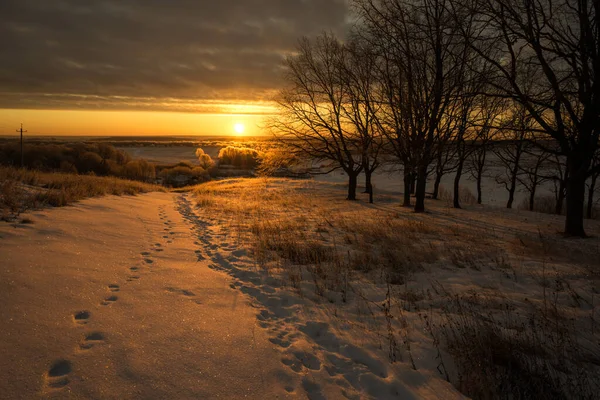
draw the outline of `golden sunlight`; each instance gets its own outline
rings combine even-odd
[[[264,134],[261,128],[264,124],[265,114],[218,114],[140,111],[77,110],[26,110],[0,109],[0,136],[7,135],[14,135],[14,130],[19,127],[20,122],[24,122],[30,136],[50,135],[55,136],[144,136],[191,135],[208,136],[256,136]],[[240,125],[244,128],[241,134],[237,131],[236,125]]]
[[[234,126],[234,131],[238,134],[240,135],[244,133],[245,131],[245,125],[242,123],[236,123]]]

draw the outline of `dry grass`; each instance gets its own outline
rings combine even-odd
[[[3,211],[3,219],[13,219],[26,210],[38,208],[46,205],[55,206],[64,206],[86,198],[108,195],[132,195],[154,191],[165,191],[162,187],[155,185],[109,177],[99,177],[88,175],[80,175],[57,173],[44,173],[37,171],[23,170],[6,167],[0,167],[0,207]]]
[[[545,195],[547,196],[536,196],[534,200],[534,206],[533,211],[535,212],[549,214],[556,214],[556,206],[557,204],[555,196]],[[525,198],[517,205],[517,209],[530,211],[529,208],[529,199]],[[592,219],[600,219],[600,208],[598,207],[598,203],[592,206]],[[566,203],[566,199],[563,205],[563,210],[561,210],[561,215],[565,215]],[[586,210],[586,218],[587,216],[587,206],[588,208],[587,201],[584,206],[584,210]]]
[[[346,268],[365,272],[376,271],[380,274],[399,276],[419,270],[426,264],[435,262],[438,257],[429,240],[435,236],[433,231],[421,221],[404,219],[398,215],[393,218],[387,218],[387,213],[363,207],[361,204],[332,199],[328,194],[320,195],[313,189],[314,183],[310,181],[262,178],[258,179],[237,179],[208,183],[195,188],[196,201],[201,207],[210,209],[210,213],[228,218],[238,237],[248,239],[256,258],[264,268],[272,268],[274,261],[276,266],[318,264],[323,269],[338,269],[341,262]]]
[[[430,328],[433,335],[440,334],[445,347],[451,356],[456,370],[452,379],[459,390],[473,398],[492,399],[567,399],[571,398],[594,399],[599,388],[597,377],[600,359],[593,329],[581,329],[569,315],[569,310],[561,306],[556,295],[542,309],[523,310],[519,305],[507,299],[487,298],[476,293],[447,297],[439,326]]]
[[[368,304],[373,321],[365,324],[376,331],[383,349],[389,349],[390,361],[405,360],[417,370],[429,362],[412,356],[413,332],[427,333],[438,355],[437,371],[467,395],[484,399],[589,398],[596,392],[598,367],[600,363],[599,332],[595,314],[600,274],[589,272],[598,266],[599,242],[574,242],[559,236],[548,238],[524,222],[513,219],[516,215],[436,208],[429,214],[415,214],[398,206],[399,199],[373,206],[343,200],[342,187],[306,181],[261,178],[228,180],[207,183],[194,189],[198,205],[220,225],[225,225],[241,244],[250,248],[258,265],[270,274],[281,274],[296,292],[313,288],[316,297]],[[498,229],[489,229],[491,221]]]
[[[335,185],[319,184],[312,181],[277,178],[261,178],[257,179],[231,179],[206,183],[193,188],[197,204],[213,216],[228,224],[236,234],[239,240],[250,244],[260,265],[268,269],[274,261],[285,260],[289,263],[307,265],[312,263],[331,264],[342,262],[350,269],[365,272],[374,272],[401,283],[405,276],[422,270],[427,266],[439,265],[478,269],[483,265],[493,263],[503,254],[492,234],[476,229],[465,229],[464,224],[440,223],[431,215],[418,215],[396,206],[379,208],[368,206],[364,203],[341,200],[338,191],[344,189]],[[281,261],[276,266],[281,267]]]
[[[477,204],[477,198],[469,188],[463,186],[459,186],[459,201],[461,205],[472,205]],[[442,184],[439,189],[439,193],[438,195],[440,200],[446,202],[448,205],[453,204],[453,191],[446,189]]]

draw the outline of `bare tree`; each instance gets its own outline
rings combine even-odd
[[[528,203],[528,210],[533,212],[534,208],[537,190],[541,184],[542,184],[549,179],[542,172],[548,168],[548,160],[551,155],[536,148],[530,145],[526,146],[523,155],[524,160],[520,163],[519,168],[522,171],[517,176],[518,181],[526,190],[529,196]]]
[[[546,175],[546,178],[552,182],[553,186],[553,192],[555,200],[555,214],[560,215],[563,213],[564,207],[564,200],[566,196],[566,187],[568,175],[568,171],[565,157],[555,152],[550,155],[547,163],[548,167]]]
[[[378,113],[382,106],[382,92],[379,87],[376,74],[377,56],[368,44],[359,35],[355,35],[345,44],[346,55],[342,68],[342,78],[345,85],[346,99],[343,103],[342,108],[345,117],[352,123],[359,137],[361,150],[361,160],[366,180],[365,189],[369,196],[369,202],[373,203],[374,191],[372,181],[372,175],[381,165],[381,156],[383,145],[383,137],[380,129],[381,125],[377,120]]]
[[[404,89],[405,81],[402,69],[398,67],[395,53],[388,52],[381,37],[375,36],[374,42],[378,48],[381,60],[378,70],[383,96],[382,100],[383,104],[376,119],[382,136],[385,140],[384,146],[386,153],[395,158],[397,163],[402,166],[404,191],[403,198],[403,207],[411,207],[411,195],[414,191],[414,183],[416,178],[413,145],[411,133],[408,129],[408,122],[406,118],[406,113],[402,112],[402,104],[404,100]]]
[[[454,172],[457,166],[455,160],[457,150],[456,146],[450,146],[447,141],[443,141],[436,152],[437,154],[437,158],[434,171],[435,173],[434,186],[432,194],[432,199],[438,199],[441,181],[444,175]]]
[[[458,97],[449,108],[448,117],[453,127],[451,141],[456,149],[456,166],[453,187],[453,208],[460,208],[460,183],[467,160],[476,149],[473,145],[477,140],[479,134],[485,133],[485,129],[479,129],[479,125],[489,124],[489,114],[485,108],[485,97],[481,95],[484,84],[481,75],[487,66],[478,59],[469,59],[469,53],[465,51],[464,69],[461,89]]]
[[[405,188],[413,173],[417,175],[415,212],[424,212],[427,181],[430,165],[436,158],[435,152],[445,113],[450,103],[457,95],[463,77],[466,45],[459,35],[461,30],[449,9],[447,0],[416,0],[412,1],[394,0],[379,1],[373,0],[356,0],[356,6],[365,28],[365,33],[384,60],[382,81],[387,92],[388,104],[389,128],[384,130],[388,136],[390,145],[398,155],[405,168]],[[468,23],[467,17],[462,23]]]
[[[469,4],[477,18],[479,29],[466,33],[467,41],[478,55],[493,65],[494,73],[487,76],[494,89],[500,96],[513,99],[524,107],[536,124],[536,130],[555,140],[559,144],[561,154],[566,156],[569,173],[567,183],[567,208],[564,233],[575,236],[585,236],[583,223],[585,188],[586,179],[598,170],[600,166],[591,167],[592,159],[598,147],[600,110],[600,84],[595,80],[600,74],[600,25],[597,20],[600,10],[600,2],[585,0],[463,0],[464,4]],[[528,75],[528,79],[523,79],[523,74]]]
[[[504,111],[504,102],[490,97],[482,97],[478,109],[476,121],[472,128],[476,130],[475,139],[471,145],[472,149],[467,161],[467,170],[471,178],[476,181],[477,195],[477,203],[482,205],[482,184],[488,161],[487,156],[498,134],[497,123]]]
[[[506,207],[510,209],[513,206],[519,175],[522,171],[521,166],[522,158],[525,153],[527,144],[526,140],[531,131],[532,120],[523,107],[515,105],[511,119],[505,123],[505,127],[502,131],[502,142],[496,143],[493,150],[500,164],[504,169],[504,173],[500,174],[496,176],[496,182],[503,185],[508,192],[509,196]]]
[[[288,57],[285,64],[287,68],[285,79],[287,87],[281,91],[277,99],[280,112],[278,116],[272,119],[268,125],[275,137],[295,152],[313,161],[326,160],[333,162],[330,172],[341,168],[348,176],[348,200],[356,200],[357,177],[363,170],[363,152],[361,139],[352,121],[348,120],[344,111],[347,99],[347,87],[342,78],[343,67],[347,54],[342,44],[331,35],[323,34],[312,41],[306,38],[300,40],[297,49],[297,55]]]

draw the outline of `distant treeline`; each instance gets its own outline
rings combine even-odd
[[[100,176],[113,176],[148,182],[153,182],[157,176],[153,165],[144,160],[134,160],[125,152],[117,149],[112,145],[104,143],[70,143],[68,144],[25,144],[23,154],[24,167],[37,170],[85,174],[92,174]],[[21,153],[19,144],[14,142],[0,144],[0,165],[17,167],[21,165]]]
[[[183,161],[176,164],[153,164],[141,159],[133,159],[126,151],[118,149],[111,144],[101,142],[29,143],[25,143],[23,158],[25,168],[45,172],[57,172],[86,175],[111,176],[152,183],[158,183],[171,187],[179,187],[198,184],[220,176],[251,176],[258,167],[264,164],[273,169],[273,156],[265,158],[265,154],[273,153],[246,147],[226,146],[220,150],[217,163],[199,147],[196,152],[200,165],[193,165]],[[0,166],[21,167],[21,154],[20,145],[16,140],[0,142]],[[281,167],[289,163],[279,160],[276,166]],[[219,171],[219,166],[224,169]]]
[[[38,137],[28,137],[25,143],[36,145],[66,145],[70,146],[83,143],[90,144],[110,144],[116,147],[220,147],[235,146],[243,143],[244,147],[259,148],[263,147],[273,140],[269,138],[262,138],[248,137],[231,139],[226,137],[216,138],[200,138],[156,137],[133,137],[64,137],[60,138]],[[11,143],[18,143],[18,138],[13,136],[9,137],[0,137],[0,145]]]

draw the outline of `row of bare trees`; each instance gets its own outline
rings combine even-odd
[[[597,20],[600,2],[584,0],[353,0],[354,25],[343,42],[330,34],[300,41],[296,53],[286,59],[286,86],[279,96],[280,115],[272,121],[271,128],[277,137],[296,152],[316,161],[329,160],[332,169],[342,169],[349,178],[348,199],[355,200],[358,175],[365,173],[371,202],[373,198],[372,175],[382,164],[391,163],[401,166],[404,174],[404,205],[409,206],[414,192],[416,213],[424,211],[428,179],[434,177],[433,197],[437,197],[441,176],[454,172],[454,207],[460,207],[459,189],[462,176],[469,173],[477,182],[479,202],[482,197],[482,182],[491,149],[508,169],[502,181],[510,192],[510,207],[517,182],[528,189],[532,203],[542,179],[558,181],[556,192],[566,199],[565,234],[585,237],[583,225],[586,181],[590,205],[600,168],[598,157],[600,122],[600,84],[595,80],[600,74],[600,27]],[[545,177],[542,171],[552,158],[559,166],[555,178]],[[538,160],[537,164],[521,163],[524,158]]]

